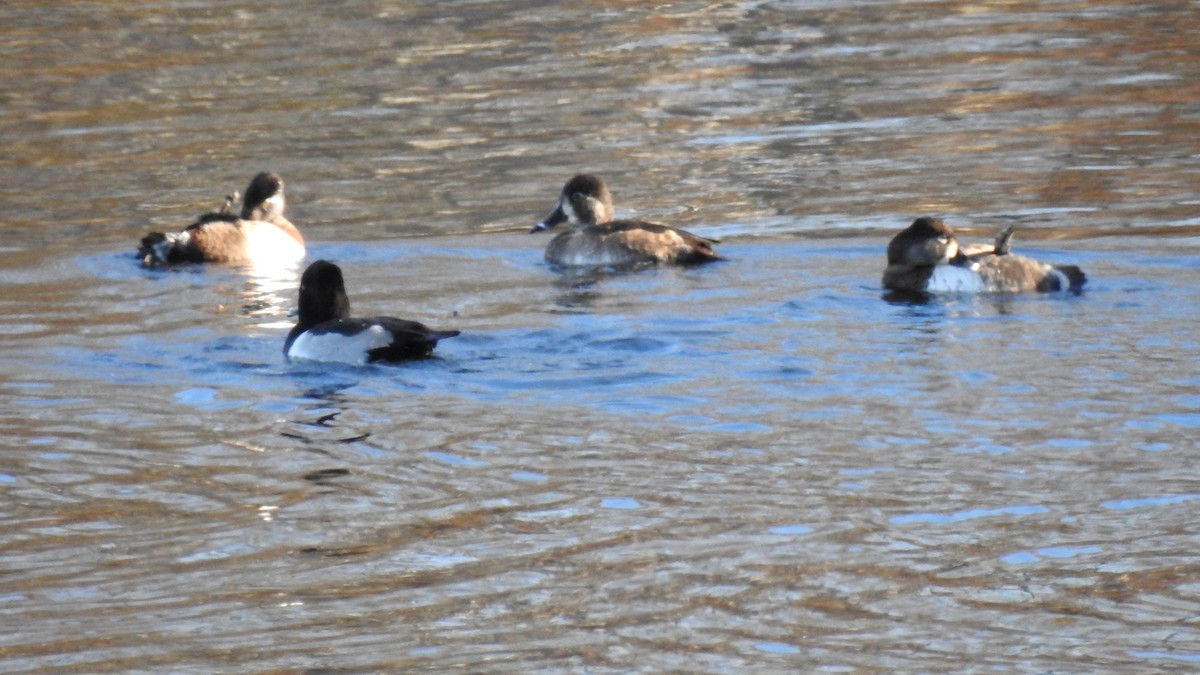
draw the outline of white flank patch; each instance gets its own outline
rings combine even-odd
[[[1070,280],[1066,274],[1055,268],[1051,267],[1049,272],[1052,274],[1059,280],[1059,289],[1057,290],[1064,291],[1069,290],[1071,286]]]
[[[392,334],[377,323],[354,335],[345,335],[335,332],[314,335],[309,332],[302,333],[292,344],[287,354],[289,358],[316,361],[341,363],[353,365],[362,365],[366,363],[369,350],[386,346],[392,342]]]
[[[950,292],[981,293],[987,291],[986,285],[980,275],[973,270],[951,265],[937,265],[926,286],[926,291],[937,292]]]
[[[597,250],[586,247],[582,247],[575,250],[569,250],[552,261],[556,264],[571,267],[591,267],[620,266],[630,264],[635,261],[636,257],[623,251],[615,252],[605,249]]]
[[[248,257],[255,266],[294,266],[305,257],[305,247],[291,236],[272,224],[255,221],[254,225],[247,227],[243,224]]]
[[[593,256],[574,254],[561,257],[559,263],[563,265],[579,267],[580,266],[600,266],[613,264],[603,256]]]
[[[159,242],[153,246],[153,255],[160,261],[165,263],[171,250],[177,246],[185,246],[190,238],[190,233],[186,230],[177,234],[173,233],[166,234],[163,241]]]

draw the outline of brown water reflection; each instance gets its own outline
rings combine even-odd
[[[1200,85],[1196,3],[886,2],[641,3],[387,2],[356,3],[70,2],[51,7],[20,0],[0,5],[0,360],[0,623],[0,669],[6,672],[430,670],[612,672],[1186,672],[1200,663],[1196,551],[1197,269]],[[183,225],[265,167],[288,179],[290,211],[318,255],[343,263],[357,309],[394,312],[464,330],[435,360],[400,369],[355,371],[284,365],[279,351],[296,280],[253,278],[234,268],[152,273],[135,268],[132,247],[144,231]],[[1020,248],[1086,268],[1093,285],[1081,298],[956,298],[916,306],[884,302],[877,284],[885,234],[930,211],[986,239],[1000,222],[1018,221]],[[542,239],[523,235],[569,175],[584,168],[609,176],[621,213],[657,217],[724,240],[722,265],[593,279],[558,277],[541,263]]]
[[[138,7],[83,2],[49,12],[17,2],[6,9],[5,139],[11,149],[2,164],[13,226],[90,225],[88,234],[122,242],[146,227],[180,221],[264,165],[293,178],[295,208],[318,240],[522,226],[564,176],[583,167],[609,173],[628,207],[735,233],[892,226],[902,213],[951,213],[990,229],[997,217],[1016,216],[1028,226],[1106,227],[1194,221],[1197,186],[1197,53],[1189,37],[1197,12],[1189,2],[1136,5],[1097,3],[1050,9],[1038,3],[831,4],[677,5],[652,9],[594,3],[571,9],[494,2],[447,12],[441,3],[359,4],[333,12],[309,5],[258,4],[252,8],[190,3]]]

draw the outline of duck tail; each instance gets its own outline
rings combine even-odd
[[[1008,255],[1011,249],[1011,241],[1015,228],[1015,224],[1010,224],[998,232],[995,238],[993,252],[996,255]]]
[[[674,262],[683,265],[694,265],[723,260],[714,247],[720,240],[692,235],[687,239],[690,246],[686,251],[676,257]]]

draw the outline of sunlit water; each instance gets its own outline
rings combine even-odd
[[[7,672],[414,671],[723,672],[1189,672],[1200,666],[1197,510],[1200,506],[1200,257],[1200,92],[1195,3],[788,3],[538,6],[516,3],[227,4],[67,5],[51,10],[18,1],[1,7],[0,184],[0,437],[0,670]],[[341,263],[356,313],[398,315],[464,333],[439,345],[437,358],[398,367],[341,368],[283,361],[298,271],[262,278],[235,267],[141,270],[132,249],[145,230],[181,226],[264,167],[281,171],[311,254]],[[921,213],[941,214],[979,240],[1015,220],[1019,252],[1084,267],[1091,281],[1082,296],[942,297],[923,304],[893,301],[878,287],[887,236]],[[563,276],[541,261],[548,237],[527,235],[571,173],[585,168],[610,177],[621,213],[659,218],[723,239],[721,264],[620,275]]]

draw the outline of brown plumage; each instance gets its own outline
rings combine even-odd
[[[139,258],[148,266],[182,263],[235,263],[296,262],[303,258],[305,249],[303,236],[284,215],[285,204],[283,180],[275,173],[263,172],[253,178],[245,193],[240,214],[234,215],[228,211],[237,197],[236,193],[226,199],[225,207],[218,211],[203,215],[180,233],[151,233],[142,239],[138,252]]]
[[[532,233],[551,228],[568,221],[572,228],[556,236],[547,247],[545,257],[552,264],[566,266],[626,266],[650,263],[688,265],[702,263],[720,259],[713,247],[718,241],[664,225],[635,219],[613,220],[612,196],[602,177],[582,173],[570,179],[563,187],[558,203],[549,216],[532,229]]]
[[[921,217],[892,239],[888,248],[888,265],[883,274],[882,284],[890,290],[914,292],[941,291],[1014,293],[1028,291],[1048,292],[1066,290],[1078,293],[1086,281],[1086,275],[1075,265],[1053,265],[1010,253],[1013,226],[1006,227],[998,233],[993,244],[959,245],[952,229],[939,218]]]

